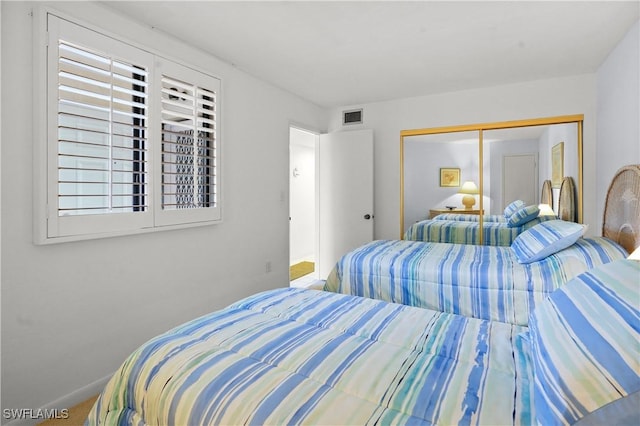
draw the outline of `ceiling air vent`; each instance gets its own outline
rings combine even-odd
[[[353,110],[343,111],[343,125],[352,124],[362,124],[363,120],[363,110],[361,109],[357,109]]]

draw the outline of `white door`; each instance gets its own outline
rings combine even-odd
[[[373,130],[357,130],[320,135],[318,163],[319,175],[319,227],[318,270],[320,279],[325,279],[343,254],[373,239]]]
[[[503,159],[503,209],[512,202],[518,199],[524,201],[528,205],[538,204],[538,179],[537,160],[535,154],[525,154],[521,155],[505,156]]]

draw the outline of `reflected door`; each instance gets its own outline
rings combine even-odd
[[[538,204],[537,197],[538,199],[538,180],[537,159],[535,154],[527,154],[525,155],[505,156],[503,159],[503,196],[502,198],[503,202],[502,211],[510,202],[520,199],[527,205]]]

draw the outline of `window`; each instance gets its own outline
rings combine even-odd
[[[58,44],[58,111],[57,115],[58,212],[58,216],[100,214],[141,211],[147,211],[147,174],[148,168],[146,151],[148,130],[146,126],[148,122],[147,88],[148,72],[144,67],[100,55],[60,40]]]
[[[49,38],[47,57],[47,175],[46,232],[39,242],[46,242],[150,231],[166,227],[186,226],[215,223],[221,221],[218,112],[220,81],[212,76],[154,55],[141,49],[49,14],[47,19]]]
[[[219,91],[208,76],[193,70],[186,69],[178,64],[163,61],[159,68],[158,82],[159,86],[157,92],[161,94],[160,105],[161,127],[161,156],[160,167],[161,181],[159,209],[156,214],[156,225],[167,225],[180,223],[188,212],[196,220],[206,220],[205,216],[219,211],[218,182],[218,153],[217,144],[218,124],[217,97]]]

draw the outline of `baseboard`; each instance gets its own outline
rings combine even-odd
[[[76,405],[102,392],[106,385],[113,375],[113,373],[74,391],[40,408],[40,410],[67,409]],[[26,419],[15,419],[5,425],[7,426],[33,426],[47,419],[40,418],[38,419],[24,418]]]

